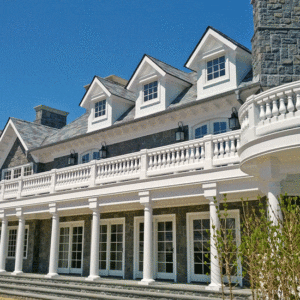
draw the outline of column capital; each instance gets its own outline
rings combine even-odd
[[[140,200],[140,204],[146,206],[152,206],[152,201],[150,193],[150,191],[140,191],[139,194]]]
[[[90,209],[95,212],[99,212],[100,208],[99,207],[98,198],[90,198],[89,200],[88,198],[89,205],[89,209]]]
[[[210,201],[210,204],[214,204],[216,198],[217,200],[219,196],[219,192],[217,187],[217,183],[206,183],[208,184],[203,184],[202,187],[204,191],[204,197]]]
[[[24,218],[23,208],[16,208],[16,216],[20,219]]]
[[[4,209],[0,210],[0,219],[4,220],[5,219],[7,218],[6,213]]]
[[[50,203],[49,206],[49,210],[50,214],[54,215],[58,215],[57,204],[55,203]]]

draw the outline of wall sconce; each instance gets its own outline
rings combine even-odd
[[[104,143],[103,141],[101,149],[99,151],[99,159],[103,159],[107,157],[107,149],[105,141]]]
[[[240,128],[240,126],[238,118],[238,113],[236,108],[234,106],[232,109],[232,113],[230,118],[228,119],[229,123],[229,129],[234,130],[236,130]]]
[[[75,157],[76,159],[75,154],[75,150],[72,149],[70,152],[70,155],[68,159],[68,165],[74,165],[75,163]]]
[[[184,135],[183,124],[182,122],[178,122],[178,128],[175,134],[175,138],[176,142],[183,141],[184,141],[184,137],[185,139]]]

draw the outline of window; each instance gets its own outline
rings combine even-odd
[[[23,169],[19,168],[18,169],[14,169],[14,173],[13,178],[17,178],[21,176],[21,170]]]
[[[7,170],[9,171],[4,171],[4,179],[6,180],[10,180],[11,178],[11,170]]]
[[[221,76],[225,76],[225,56],[223,56],[207,62],[207,81],[209,81],[213,79],[221,77]]]
[[[33,171],[33,169],[31,165],[29,166],[24,167],[24,176],[27,176],[32,175]]]
[[[157,89],[158,85],[158,82],[156,81],[144,85],[144,102],[154,99],[158,97]]]
[[[200,126],[196,126],[196,127],[194,130],[194,137],[197,138],[201,138],[208,134],[218,134],[226,132],[227,132],[228,125],[227,127],[227,121],[221,121],[210,121]]]
[[[96,160],[100,159],[99,150],[92,150],[88,152],[83,154],[81,157],[81,163],[86,163],[90,161],[92,158],[92,160]]]
[[[95,104],[95,118],[102,116],[106,114],[106,99],[103,100],[96,103]]]
[[[10,258],[15,258],[16,254],[16,253],[17,233],[18,229],[17,227],[9,227],[8,230],[8,240],[7,257]],[[29,229],[28,224],[25,229],[24,240],[23,258],[26,259],[27,257],[28,247],[28,243]]]

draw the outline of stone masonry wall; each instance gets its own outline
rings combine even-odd
[[[273,87],[293,81],[300,80],[300,0],[252,0],[254,20],[254,35],[252,39],[252,45],[253,67],[254,76],[260,75],[261,87]]]

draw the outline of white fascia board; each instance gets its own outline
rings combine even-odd
[[[221,35],[210,28],[201,42],[198,46],[189,60],[186,65],[186,67],[195,71],[197,71],[193,69],[195,63],[195,59],[196,59],[199,53],[207,41],[210,37],[213,37],[218,40],[223,44],[225,45],[234,51],[238,48],[237,46],[226,38]]]
[[[167,74],[162,69],[149,58],[146,55],[138,68],[135,72],[134,76],[131,79],[127,86],[128,91],[129,90],[132,89],[132,88],[138,79],[139,75],[148,63],[148,65],[149,65],[162,76],[164,76]]]
[[[111,96],[111,94],[103,84],[96,78],[95,77],[88,91],[84,97],[80,106],[85,108],[86,103],[90,100],[92,96],[93,90],[96,86],[99,86],[105,94],[109,97]]]
[[[27,151],[29,150],[23,139],[21,137],[21,135],[20,135],[12,121],[10,119],[11,125],[20,141],[26,151]]]

